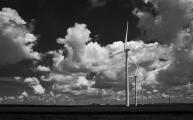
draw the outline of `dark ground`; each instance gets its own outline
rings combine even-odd
[[[123,106],[98,106],[100,105],[92,106],[37,106],[27,105],[23,106],[13,105],[1,105],[0,108],[0,120],[66,120],[64,119],[71,120],[193,120],[193,104],[164,104],[160,105],[148,105],[140,106],[140,105],[136,107],[134,106],[128,107],[130,108]]]

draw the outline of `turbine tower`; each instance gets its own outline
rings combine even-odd
[[[51,97],[52,95],[53,105],[56,105],[56,100],[55,95],[52,90],[50,93]]]
[[[188,85],[188,89],[190,92],[191,88],[191,84],[189,80]]]
[[[171,103],[171,88],[169,88],[168,91],[168,101],[170,105]]]
[[[136,82],[137,84],[136,79],[136,73],[139,67],[136,63],[128,53],[130,50],[130,49],[126,47],[127,43],[128,29],[128,22],[127,20],[127,25],[125,38],[124,49],[123,51],[120,51],[109,56],[110,57],[112,57],[119,54],[124,53],[125,53],[125,75],[126,81],[125,79],[126,87],[126,107],[127,105],[129,108],[130,103],[129,97],[130,98],[129,92],[130,94],[129,89],[129,83],[128,68],[128,56],[130,59],[134,64],[137,68],[135,72],[135,75],[130,77],[134,77],[135,81],[135,105],[137,105],[137,97]]]
[[[144,87],[142,81],[141,83],[141,103],[143,106],[144,102]]]
[[[128,55],[130,59],[134,64],[136,66],[136,70],[134,76],[129,76],[134,78],[135,86],[135,106],[137,106],[138,105],[137,98],[138,97],[137,92],[137,74],[136,74],[139,69],[139,66],[138,65],[131,56]]]

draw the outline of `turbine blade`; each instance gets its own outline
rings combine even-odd
[[[138,70],[139,66],[138,65],[130,55],[128,55],[128,56],[133,63],[134,63]]]
[[[126,51],[120,51],[115,53],[114,53],[108,57],[110,58],[114,56],[122,53]]]
[[[128,55],[129,59],[134,63],[136,67],[135,75],[136,77],[136,74],[140,67],[139,66],[129,54]]]
[[[126,49],[127,40],[128,34],[128,20],[127,23],[126,34],[125,38],[124,49]]]

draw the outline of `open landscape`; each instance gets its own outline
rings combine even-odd
[[[88,105],[70,106],[71,105],[63,106],[59,105],[55,106],[51,105],[1,105],[0,110],[1,113],[88,113],[93,114],[102,113],[111,113],[120,114],[135,113],[139,113],[139,114],[143,113],[147,113],[151,114],[156,113],[192,113],[193,111],[193,104],[153,104],[149,105],[137,105],[139,106],[132,105],[129,107],[127,107],[123,105]]]
[[[50,106],[42,105],[44,106],[30,105],[1,105],[0,108],[0,117],[6,120],[7,119],[17,119],[44,120],[61,120],[65,119],[76,120],[88,120],[92,119],[107,120],[128,120],[126,119],[133,120],[191,120],[193,117],[193,104],[160,104],[156,105],[144,105],[142,106],[140,105],[136,107],[134,105],[129,107],[123,106],[113,105],[115,106],[102,106],[98,105],[82,106]]]

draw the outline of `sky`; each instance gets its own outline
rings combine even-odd
[[[0,103],[5,104],[46,104],[50,105],[54,104],[63,105],[86,105],[95,103],[102,104],[125,104],[125,56],[123,53],[110,57],[108,56],[124,50],[124,45],[130,49],[129,54],[139,66],[138,70],[133,62],[130,58],[128,64],[129,76],[137,75],[137,89],[139,96],[139,104],[142,101],[147,104],[152,103],[168,103],[169,90],[172,102],[189,103],[193,100],[192,87],[193,77],[192,73],[193,69],[193,31],[192,33],[193,26],[192,22],[193,15],[192,8],[193,4],[193,0],[64,0],[53,1],[45,0],[35,0],[31,1],[21,0],[1,0],[0,3],[0,96]],[[134,104],[134,78],[129,78],[130,88],[131,104]],[[128,22],[128,40],[126,44],[124,43],[127,20]]]
[[[91,36],[101,44],[103,45],[124,39],[125,27],[126,22],[129,18],[130,22],[130,26],[136,30],[130,33],[129,38],[135,38],[138,34],[136,29],[137,19],[132,13],[134,7],[134,3],[131,1],[119,0],[121,1],[113,1],[111,0],[103,1],[74,0],[68,0],[64,2],[63,0],[55,1],[41,0],[29,1],[21,0],[17,1],[7,0],[2,0],[1,8],[5,7],[9,7],[16,10],[20,15],[24,19],[29,23],[33,23],[34,30],[33,33],[40,36],[38,45],[36,45],[36,49],[42,52],[52,49],[54,49],[58,46],[55,41],[56,38],[65,36],[66,31],[69,27],[73,26],[75,22],[80,23],[86,23],[89,29],[92,29],[92,33]],[[105,39],[105,41],[100,39],[101,38]]]

